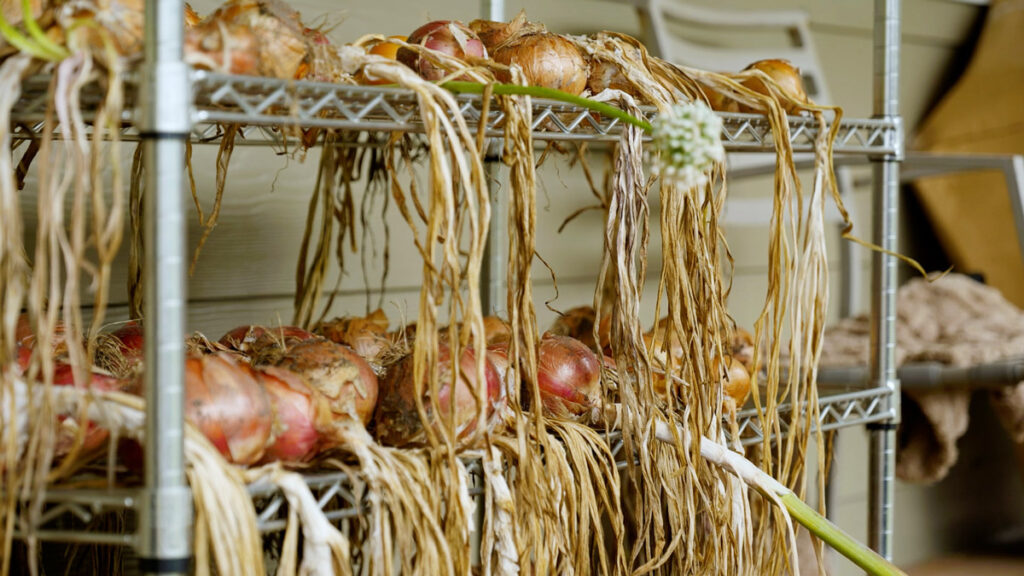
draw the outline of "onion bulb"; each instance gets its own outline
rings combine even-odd
[[[229,351],[237,352],[257,364],[268,364],[285,352],[290,347],[300,342],[318,338],[318,336],[301,328],[290,326],[284,326],[269,328],[253,325],[243,325],[233,329],[220,338],[218,344]]]
[[[329,434],[321,439],[321,430],[326,430],[330,424],[330,411],[324,397],[313,389],[309,385],[301,376],[282,368],[269,366],[260,368],[257,372],[259,380],[269,397],[275,413],[273,442],[266,448],[263,461],[280,461],[290,463],[307,461],[321,449],[331,444],[322,442],[329,440]]]
[[[580,306],[569,310],[557,318],[548,331],[552,334],[571,337],[581,342],[595,352],[605,352],[610,350],[610,336],[611,314],[604,314],[598,327],[597,341],[594,335],[594,327],[596,320],[596,313],[593,307],[587,306]]]
[[[57,415],[60,426],[55,445],[55,455],[59,457],[68,454],[74,446],[78,433],[79,423],[75,420],[77,413]],[[89,380],[85,387],[94,392],[130,391],[130,386],[127,382],[119,380],[111,375],[94,369],[88,376]],[[86,425],[82,441],[81,450],[88,454],[98,449],[108,440],[109,432],[89,420]],[[72,368],[69,364],[59,363],[55,366],[53,385],[58,386],[74,386],[75,382]]]
[[[201,431],[223,456],[233,463],[247,465],[259,462],[271,440],[274,418],[269,396],[259,382],[253,368],[225,353],[218,353],[205,356],[187,358],[185,368],[186,418]]]
[[[746,330],[737,326],[733,332],[731,344],[731,355],[737,360],[746,368],[748,373],[752,375],[754,368],[754,343],[753,336]]]
[[[224,73],[267,76],[285,79],[295,79],[307,54],[308,47],[298,13],[282,0],[230,0],[185,32],[185,61],[195,67],[210,69]]]
[[[745,70],[758,70],[767,74],[784,94],[797,103],[782,102],[785,112],[796,114],[800,112],[800,103],[807,104],[808,100],[799,70],[788,61],[780,59],[759,60],[749,65]],[[760,78],[755,77],[742,81],[743,86],[761,94],[771,95],[771,91]],[[740,112],[764,112],[764,110],[752,108],[748,106],[740,105]]]
[[[538,364],[538,383],[545,412],[555,416],[564,417],[584,414],[599,405],[601,389],[600,382],[602,361],[596,354],[578,340],[569,337],[546,333],[539,343],[537,352]]]
[[[104,369],[121,378],[127,378],[139,372],[142,368],[144,357],[144,337],[141,325],[134,321],[130,321],[113,332],[101,335],[97,341],[95,364],[100,368]]]
[[[430,22],[422,26],[409,35],[408,43],[425,47],[469,63],[487,57],[487,52],[483,44],[473,31],[460,22],[441,20]],[[402,47],[397,51],[397,59],[404,64],[415,71],[423,78],[430,81],[436,81],[445,77],[449,72],[431,61],[430,57],[408,48]]]
[[[387,334],[389,320],[383,311],[379,308],[366,317],[341,317],[321,323],[314,329],[317,333],[334,342],[346,345],[350,347],[363,358],[369,361],[377,361],[382,353],[392,344]]]
[[[426,440],[425,432],[417,409],[413,354],[409,354],[391,368],[381,383],[380,397],[375,414],[375,432],[379,441],[388,445],[403,446],[422,443]],[[473,390],[477,388],[477,378],[476,355],[472,349],[464,348],[459,359],[459,377],[453,394],[451,387],[453,360],[450,346],[443,342],[439,344],[437,362],[434,367],[439,383],[437,405],[445,418],[451,410],[454,401],[454,430],[457,439],[467,438],[476,428],[477,410]],[[484,360],[486,397],[482,398],[485,415],[489,416],[502,401],[500,377],[490,361]],[[428,397],[430,387],[424,381],[422,402],[429,422],[435,429],[439,426],[433,404]]]
[[[579,49],[569,40],[557,34],[542,33],[521,36],[494,50],[493,59],[501,64],[520,67],[529,85],[556,89],[575,95],[581,94],[587,86],[588,74],[588,65]],[[509,73],[499,70],[496,74],[499,80],[509,82]]]
[[[367,425],[372,417],[378,394],[378,381],[370,365],[350,348],[327,340],[320,339],[304,341],[294,345],[275,361],[275,365],[303,376],[312,388],[324,396],[334,417],[352,419]]]
[[[618,90],[637,98],[641,96],[634,83],[625,76],[619,66],[614,62],[606,60],[599,56],[595,56],[590,59],[587,86],[591,93],[598,94],[607,89]],[[642,61],[642,55],[638,48],[628,48],[632,53],[629,60]]]
[[[750,391],[750,374],[741,362],[732,357],[727,357],[727,369],[721,377],[724,395],[733,401],[737,409],[745,403]],[[716,357],[712,364],[712,374],[721,374],[721,364]]]

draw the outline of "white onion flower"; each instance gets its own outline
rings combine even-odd
[[[707,174],[714,164],[723,161],[725,152],[721,140],[722,121],[704,102],[696,101],[689,103],[677,104],[666,113],[658,115],[652,122],[652,138],[659,159],[654,168],[656,174],[662,178],[670,180],[688,188],[705,184],[708,178]]]

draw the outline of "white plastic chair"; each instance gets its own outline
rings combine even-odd
[[[648,49],[669,61],[711,70],[739,71],[754,61],[771,58],[788,60],[800,69],[808,96],[820,105],[832,103],[823,71],[809,27],[809,16],[800,10],[726,11],[692,6],[677,0],[621,0],[636,7],[644,27]],[[673,32],[673,25],[697,26],[701,31],[720,30],[724,38],[735,38],[744,31],[775,32],[788,40],[788,45],[764,47],[734,47],[711,45]],[[841,275],[839,303],[840,315],[846,318],[860,310],[857,295],[861,273],[860,261],[850,242],[841,242]],[[772,200],[768,197],[747,199],[732,199],[727,203],[724,222],[733,226],[768,224]],[[768,155],[733,153],[727,159],[730,172],[745,176],[774,172],[774,161]],[[836,167],[837,186],[852,217],[852,202],[846,201],[854,187],[849,169]],[[825,217],[840,223],[838,211],[831,206]],[[796,161],[807,159],[810,155],[797,155]]]

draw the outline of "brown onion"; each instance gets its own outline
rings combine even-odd
[[[193,66],[233,74],[259,75],[287,79],[295,78],[307,54],[308,47],[298,13],[282,0],[230,0],[185,32],[185,61]]]
[[[314,329],[317,333],[334,342],[347,345],[363,358],[369,361],[376,361],[384,350],[390,346],[391,342],[387,335],[389,321],[383,310],[378,309],[365,317],[342,317],[321,323]]]
[[[750,376],[743,364],[733,357],[727,357],[727,370],[721,377],[724,395],[731,399],[735,404],[736,409],[743,406],[750,392]],[[714,374],[721,374],[721,364],[716,357],[712,364],[712,370]]]
[[[607,89],[619,90],[636,98],[640,98],[640,94],[633,82],[624,75],[618,64],[604,59],[599,56],[595,56],[590,59],[587,86],[591,93],[598,94]],[[639,61],[642,57],[639,49],[631,48],[632,53],[631,59]]]
[[[327,340],[320,339],[303,341],[291,347],[274,364],[303,376],[313,389],[325,396],[331,411],[336,418],[350,418],[367,425],[372,417],[378,394],[378,381],[370,365],[350,348]]]
[[[760,70],[769,76],[783,93],[797,102],[807,104],[808,100],[799,70],[788,61],[779,59],[759,60],[749,65],[745,70]],[[751,78],[741,82],[744,86],[760,94],[771,95],[771,91],[760,78]],[[800,105],[786,102],[783,107],[787,113],[799,113]],[[740,105],[740,112],[764,112],[764,110],[752,108],[744,105]]]
[[[561,417],[583,414],[599,405],[601,390],[600,382],[602,361],[596,354],[578,340],[568,337],[547,333],[542,338],[537,349],[538,365],[538,380],[543,406],[547,413]]]
[[[186,398],[186,418],[202,432],[225,458],[234,463],[244,465],[253,464],[261,460],[271,440],[274,416],[269,397],[257,379],[253,369],[225,352],[205,356],[187,358],[185,386]]]
[[[409,354],[390,369],[387,375],[381,382],[380,399],[375,413],[376,437],[383,443],[396,446],[424,443],[425,434],[416,403],[416,388],[414,377],[413,355]],[[476,354],[470,348],[464,348],[459,361],[459,377],[454,391],[455,427],[456,437],[460,439],[467,437],[476,429],[477,411],[473,391],[477,386]],[[451,349],[446,343],[440,343],[435,367],[440,386],[437,404],[442,414],[447,415],[452,408],[453,395],[450,383],[454,368]],[[486,396],[483,408],[487,417],[504,401],[501,391],[501,382],[493,363],[484,359]],[[433,412],[433,404],[428,398],[429,388],[424,382],[422,402],[431,426],[440,426]]]
[[[733,332],[731,344],[731,354],[737,360],[747,369],[748,374],[752,374],[754,369],[754,343],[753,336],[746,330],[737,326]]]
[[[315,455],[319,449],[330,446],[329,434],[321,438],[321,431],[329,428],[330,416],[329,408],[323,396],[314,390],[301,376],[282,368],[268,366],[257,370],[259,380],[269,396],[275,415],[274,426],[275,430],[273,442],[266,448],[263,461],[303,462]]]
[[[475,60],[487,57],[487,52],[483,44],[473,31],[460,22],[442,20],[430,22],[416,29],[408,38],[408,43],[423,46],[469,63]],[[397,59],[428,81],[437,81],[446,76],[449,72],[432,62],[429,56],[422,55],[415,50],[404,47],[398,50]]]
[[[557,34],[544,33],[523,36],[494,51],[493,58],[496,62],[510,66],[520,66],[529,85],[556,89],[575,95],[580,95],[587,86],[588,72],[588,65],[581,52],[571,41]],[[499,70],[497,77],[503,81],[509,81],[509,74]]]
[[[196,11],[192,8],[190,4],[186,2],[184,6],[184,22],[186,29],[191,28],[198,24],[202,19]]]

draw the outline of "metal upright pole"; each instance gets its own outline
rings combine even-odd
[[[144,486],[141,492],[137,545],[141,572],[149,574],[186,574],[190,568],[193,511],[191,497],[185,476],[183,422],[184,412],[184,347],[186,290],[185,263],[185,242],[184,145],[190,129],[188,71],[183,61],[184,6],[182,0],[147,0],[145,6],[145,62],[141,88],[139,129],[145,166],[144,213],[143,217],[145,250],[145,376],[144,380],[146,407]]]
[[[893,508],[896,428],[900,418],[900,385],[896,375],[895,347],[896,343],[895,325],[897,298],[897,260],[889,254],[875,251],[873,255],[870,369],[873,381],[877,386],[889,388],[889,408],[892,415],[890,419],[870,426],[869,505],[869,544],[882,556],[891,560],[894,512]],[[881,159],[873,167],[874,177],[873,206],[874,242],[891,253],[898,249],[898,225],[899,163],[904,155],[898,101],[900,38],[900,0],[875,0],[874,70],[874,112],[876,117],[892,120],[897,127],[890,134],[896,153]]]
[[[485,166],[490,202],[490,222],[481,277],[482,303],[485,314],[507,317],[507,290],[508,280],[507,269],[509,258],[508,233],[508,192],[500,183],[500,159],[502,144],[501,139],[490,139],[487,144]],[[481,18],[497,21],[505,21],[505,11],[504,0],[481,0]]]

